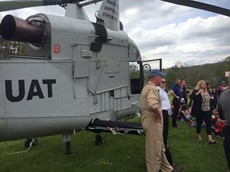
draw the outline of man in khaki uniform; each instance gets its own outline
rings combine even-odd
[[[154,69],[150,71],[149,76],[149,80],[147,84],[143,89],[140,98],[141,108],[142,122],[142,126],[144,130],[146,138],[146,143],[145,147],[146,151],[146,159],[147,171],[150,172],[159,172],[159,171],[163,172],[182,171],[182,166],[178,169],[173,170],[173,168],[169,163],[166,157],[165,153],[165,149],[163,139],[163,124],[162,109],[160,96],[158,91],[157,86],[160,85],[162,77],[166,74],[156,69]]]

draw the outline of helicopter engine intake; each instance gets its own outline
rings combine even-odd
[[[2,20],[0,28],[0,32],[3,39],[7,40],[23,42],[37,44],[44,44],[46,41],[47,33],[45,27],[42,26],[44,25],[35,25],[38,24],[30,20],[30,22],[13,16],[11,15],[6,15]]]

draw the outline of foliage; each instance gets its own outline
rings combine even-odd
[[[24,55],[25,53],[25,47],[24,43],[17,42],[11,41],[3,41],[0,37],[0,59],[5,58],[3,59],[9,58],[9,55]]]
[[[171,68],[163,69],[164,72],[166,72],[167,87],[169,90],[175,81],[177,77],[178,78],[185,80],[189,89],[193,89],[195,87],[199,80],[205,80],[209,82],[212,88],[213,87],[218,87],[222,80],[226,80],[225,75],[225,71],[229,71],[230,69],[230,60],[226,60],[221,62],[211,64],[207,64],[195,66],[189,66],[187,67],[183,66],[177,67],[179,66],[175,66]],[[138,67],[134,65],[130,65],[130,70],[131,78],[138,78],[140,72]]]
[[[174,81],[175,83],[176,76],[176,72],[171,68],[163,71],[166,73],[166,77],[167,83],[168,88],[173,85]]]
[[[196,66],[184,67],[176,67],[165,69],[163,70],[167,73],[166,78],[168,80],[168,84],[166,84],[170,87],[174,82],[176,78],[177,77],[185,80],[190,89],[194,88],[196,85],[198,81],[203,79],[209,82],[212,87],[216,87],[220,84],[222,80],[226,80],[225,75],[225,71],[228,71],[230,68],[230,61],[222,61],[224,62],[219,62],[217,63],[200,65]]]
[[[139,74],[140,72],[138,71],[140,71],[137,65],[133,64],[130,64],[129,66],[130,78],[139,78],[140,77]]]
[[[230,56],[229,56],[225,58],[225,61],[230,61]]]
[[[8,153],[21,151],[24,143],[24,140],[5,142],[0,142],[0,159],[1,163],[0,170],[2,172],[14,171],[15,172],[84,172],[125,172],[129,171],[136,172],[146,172],[145,161],[145,137],[137,135],[115,135],[102,133],[104,144],[97,146],[94,143],[95,134],[90,132],[82,131],[73,135],[72,146],[72,155],[65,155],[65,145],[62,141],[62,136],[53,136],[38,138],[39,146],[31,148],[30,152],[20,154],[8,155]],[[199,143],[196,139],[195,128],[189,126],[183,122],[178,122],[180,126],[180,129],[169,128],[169,137],[168,141],[174,160],[174,165],[183,165],[185,172],[203,172],[207,171],[212,172],[223,172],[227,171],[226,161],[223,149],[222,138],[213,137],[219,142],[215,145],[209,145],[206,140],[207,136],[205,130],[202,129],[202,133],[203,141]],[[140,122],[140,118],[136,118],[131,121]]]

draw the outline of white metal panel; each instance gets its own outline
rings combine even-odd
[[[74,78],[78,78],[87,77],[89,76],[89,60],[74,60]]]
[[[63,16],[59,16],[47,15],[50,21],[51,25],[52,32],[51,39],[51,47],[52,59],[72,59],[74,56],[74,47],[77,45],[90,45],[92,41],[95,37],[95,33],[93,25],[90,22],[86,21],[69,18]],[[59,45],[60,49],[60,53],[55,53],[54,51],[54,47],[55,45]]]
[[[114,98],[127,97],[128,95],[128,87],[121,87],[123,88],[115,89],[114,92]]]
[[[0,139],[23,138],[24,136],[47,135],[67,130],[73,129],[80,130],[80,128],[84,127],[90,122],[89,111],[87,104],[87,98],[79,99],[75,102],[72,75],[72,68],[73,62],[71,61],[53,62],[20,60],[14,61],[1,61],[0,65],[1,73],[1,85],[0,90],[1,94],[1,102],[0,117],[0,126],[4,128],[0,133]],[[11,92],[14,97],[18,97],[19,93],[23,95],[21,100],[13,102],[8,99],[6,95],[6,89]],[[49,79],[55,80],[56,82],[50,85],[44,84],[44,81]],[[6,81],[10,81],[11,85],[11,88],[5,88]],[[19,85],[19,79],[23,82],[25,86],[24,88]],[[34,94],[29,100],[28,96],[31,90]],[[43,96],[38,96],[39,88],[40,88]],[[32,85],[32,81],[36,81],[36,86]],[[75,109],[75,103],[78,105]],[[29,131],[28,128],[32,128]]]
[[[89,86],[89,90],[93,93],[98,93],[106,91],[112,90],[129,85],[128,80],[129,76],[128,71],[128,63],[124,61],[112,60],[100,61],[100,67],[101,68],[97,69],[98,62],[99,60],[90,63],[90,67]]]

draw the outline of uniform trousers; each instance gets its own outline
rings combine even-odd
[[[163,110],[162,113],[163,111],[163,136],[165,148],[167,145],[168,132],[169,124],[169,115],[167,110]]]
[[[172,172],[173,168],[172,167],[169,163],[165,154],[165,148],[163,140],[163,121],[159,122],[158,120],[158,122],[154,119],[153,114],[151,114],[151,113],[147,115],[143,115],[142,122],[142,126],[144,130],[146,139],[145,149],[146,159],[147,172]]]

